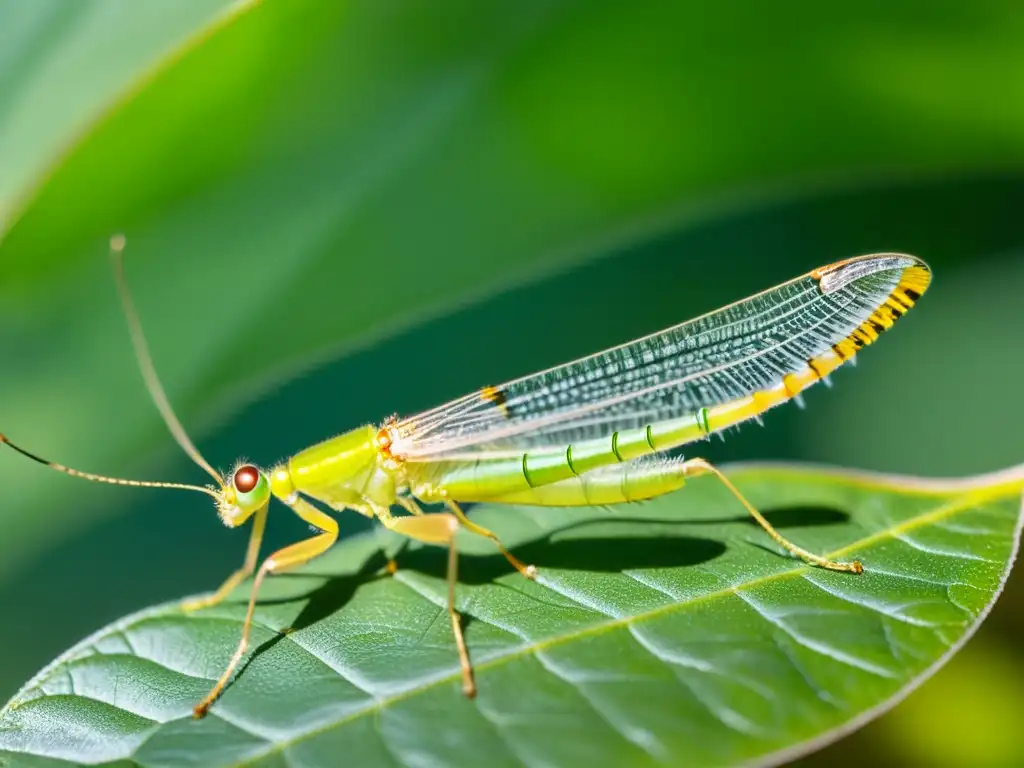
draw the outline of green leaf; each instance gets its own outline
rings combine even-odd
[[[17,0],[0,0],[0,169],[0,231],[7,228],[19,205],[29,201],[31,192],[93,122],[101,120],[104,112],[116,108],[116,98],[125,98],[169,54],[206,29],[228,5],[236,12],[249,3],[233,3],[229,0],[151,0],[143,4],[127,0],[78,0],[70,4],[61,0],[35,0],[29,4]]]
[[[191,710],[223,668],[238,639],[244,596],[190,617],[167,605],[126,617],[68,651],[28,683],[0,714],[0,755],[94,764],[128,759],[141,766],[334,765],[340,756],[354,765],[480,765],[485,754],[489,765],[704,765],[783,760],[832,739],[879,714],[923,681],[971,636],[1001,590],[1017,550],[1021,526],[1020,476],[1003,475],[1001,489],[979,481],[941,484],[788,466],[735,468],[733,479],[788,537],[811,550],[864,561],[862,576],[815,570],[782,555],[712,477],[651,503],[607,510],[480,507],[472,514],[541,570],[536,583],[515,574],[485,539],[463,538],[458,600],[480,692],[474,701],[462,697],[453,639],[445,611],[445,551],[412,546],[397,553],[399,572],[388,576],[381,547],[394,542],[368,535],[346,540],[302,571],[269,579],[257,610],[252,657],[204,721],[191,720]]]

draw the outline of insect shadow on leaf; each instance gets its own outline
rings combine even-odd
[[[679,528],[690,525],[720,525],[740,523],[759,530],[757,523],[747,515],[738,515],[713,519],[685,520],[629,516],[586,519],[569,523],[514,547],[516,555],[526,562],[534,563],[541,571],[545,568],[612,573],[630,569],[686,567],[710,561],[724,553],[728,546],[720,540],[680,533]],[[764,515],[778,529],[844,524],[850,515],[838,509],[814,506],[793,506],[771,510]],[[459,582],[468,585],[490,583],[514,573],[499,553],[459,552]],[[400,569],[441,576],[445,571],[447,555],[443,548],[415,545],[403,540],[393,558]],[[627,535],[619,535],[614,529],[621,526],[630,528]],[[779,552],[767,541],[762,548],[774,553]],[[601,528],[601,535],[587,535],[586,530]],[[646,529],[638,535],[636,526],[642,526]],[[759,542],[751,540],[751,544],[762,546]]]
[[[515,548],[516,554],[526,561],[536,563],[538,568],[613,573],[631,569],[673,568],[699,565],[713,560],[726,552],[728,545],[720,540],[680,533],[679,528],[691,525],[715,525],[740,523],[758,528],[757,523],[747,515],[695,520],[669,520],[634,515],[576,521],[555,529]],[[302,599],[307,602],[289,628],[258,646],[239,670],[236,677],[241,676],[254,660],[271,649],[291,632],[303,629],[331,616],[348,604],[361,585],[391,576],[387,573],[388,557],[382,548],[366,559],[357,571],[327,578],[322,584],[311,591],[284,598],[260,601],[265,605]],[[775,509],[764,514],[776,528],[808,527],[843,524],[849,520],[850,515],[837,509],[813,506],[794,506]],[[460,556],[459,582],[468,585],[482,585],[515,574],[500,553],[479,554],[462,552]],[[444,578],[448,553],[442,547],[404,545],[393,555],[400,570],[411,570]],[[750,544],[785,557],[768,542],[763,543],[751,540]],[[631,531],[625,536],[614,535],[614,527],[628,527]],[[586,530],[600,527],[601,536],[587,535]],[[466,626],[473,620],[471,614],[462,614]],[[643,534],[636,534],[636,526],[643,526]],[[284,573],[275,578],[286,579],[292,574]]]
[[[383,551],[378,550],[365,560],[357,571],[340,575],[326,577],[324,582],[313,590],[292,596],[260,601],[263,606],[305,600],[305,605],[290,626],[256,647],[235,674],[235,679],[244,675],[247,668],[260,656],[269,651],[291,633],[312,625],[332,615],[349,603],[357,590],[362,585],[381,578],[389,578],[386,568],[388,560]],[[308,574],[296,574],[284,573],[274,577],[279,580],[295,576],[308,576]]]

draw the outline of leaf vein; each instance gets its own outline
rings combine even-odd
[[[630,733],[634,729],[625,729],[619,725],[615,718],[609,715],[588,690],[585,683],[573,679],[571,674],[564,673],[550,655],[544,652],[537,652],[536,656],[541,665],[547,672],[576,690],[587,705],[603,720],[627,743],[635,746],[648,755],[656,760],[665,759],[664,750],[654,751],[654,747],[649,740]]]
[[[625,624],[653,619],[661,615],[699,603],[718,599],[735,593],[735,587],[730,587],[664,606],[624,619],[615,619],[540,640],[524,647],[506,651],[476,666],[477,671],[509,662],[524,654],[532,653],[585,636],[599,634],[621,628]],[[891,538],[900,530],[908,530],[944,519],[960,511],[976,506],[986,500],[975,495],[968,495],[955,499],[907,520],[897,526],[871,534],[827,555],[834,559],[875,543]],[[427,686],[420,686],[398,691],[361,710],[357,710],[333,723],[318,726],[295,736],[289,741],[275,746],[253,759],[259,759],[292,743],[309,738],[324,730],[339,727],[360,717],[366,716],[420,692]],[[801,575],[812,566],[801,565],[749,580],[744,586],[748,588]],[[457,679],[458,671],[432,679],[428,686],[437,685]],[[249,760],[236,764],[235,768],[250,764]]]
[[[865,660],[818,640],[807,637],[790,627],[783,621],[766,610],[755,600],[750,596],[737,589],[734,593],[766,621],[784,632],[796,642],[809,650],[838,662],[884,678],[897,678],[897,674],[886,668]]]
[[[844,593],[834,586],[821,583],[809,573],[804,573],[802,577],[806,582],[816,587],[829,596],[849,604],[878,614],[882,617],[892,619],[913,626],[929,628],[946,625],[954,625],[959,626],[961,622],[932,622],[908,616],[902,613],[903,609],[915,606],[928,604],[928,601],[912,601],[896,605],[872,599],[865,595],[853,596]]]

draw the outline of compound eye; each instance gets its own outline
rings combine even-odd
[[[259,483],[261,476],[259,471],[256,467],[249,465],[243,465],[236,470],[233,479],[233,483],[237,491],[242,494],[248,494],[254,490]]]

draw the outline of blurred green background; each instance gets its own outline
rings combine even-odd
[[[936,269],[934,287],[898,330],[835,377],[836,388],[811,391],[807,410],[785,409],[707,449],[712,460],[788,459],[938,476],[980,473],[1024,460],[1024,228],[1024,15],[1014,1],[748,4],[362,0],[357,2],[182,0],[0,0],[0,426],[26,447],[73,467],[121,475],[203,482],[157,420],[136,370],[105,254],[108,234],[126,232],[128,277],[168,393],[208,459],[227,469],[240,454],[264,465],[352,425],[410,411],[679,322],[824,263],[862,253],[897,249],[922,256]],[[213,587],[241,561],[246,536],[223,528],[204,498],[94,486],[58,476],[8,453],[0,453],[0,649],[0,699],[78,638],[137,608]],[[941,673],[883,719],[805,764],[1007,765],[1024,763],[1017,723],[1024,717],[1024,583],[1016,577],[977,637]],[[280,513],[269,523],[272,544],[296,539],[304,527]]]

